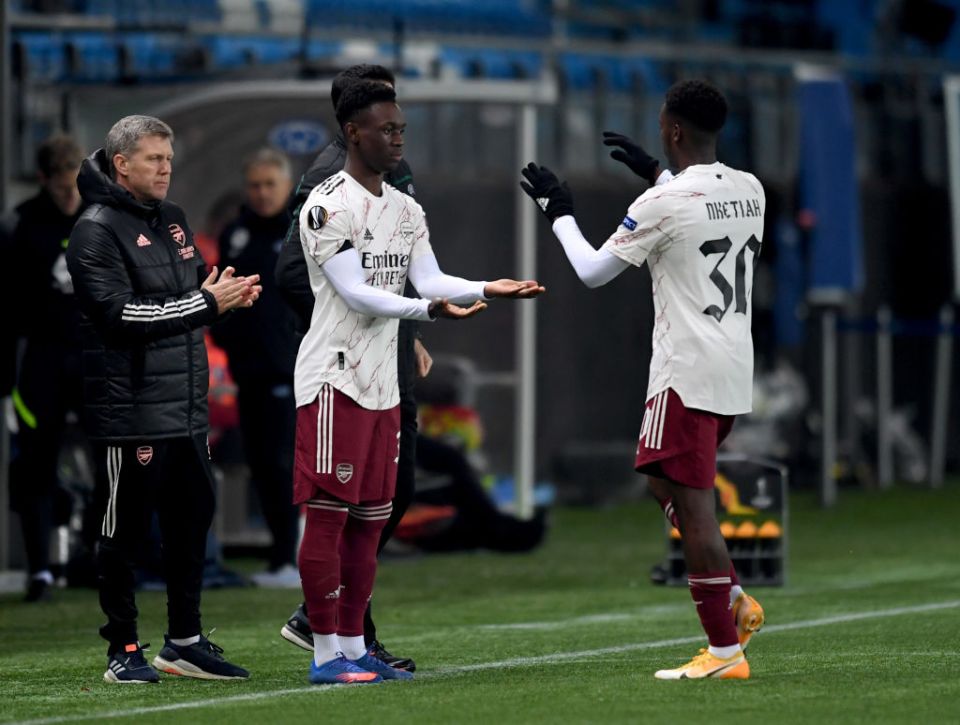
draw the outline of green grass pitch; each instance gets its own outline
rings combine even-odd
[[[381,567],[375,599],[380,634],[392,651],[416,658],[419,668],[414,682],[352,687],[311,687],[306,681],[309,654],[280,639],[277,632],[298,600],[298,591],[235,590],[205,592],[204,621],[229,658],[253,671],[249,682],[217,683],[164,677],[161,685],[121,686],[104,683],[105,650],[95,631],[102,619],[93,591],[60,591],[50,604],[23,605],[17,596],[0,597],[0,722],[136,721],[143,723],[304,723],[339,722],[484,723],[793,722],[934,723],[960,721],[960,485],[953,480],[941,491],[900,488],[887,492],[842,491],[838,508],[823,512],[811,494],[794,495],[788,586],[752,590],[767,610],[767,627],[750,643],[750,681],[658,682],[651,677],[655,669],[684,663],[704,641],[687,591],[650,585],[647,571],[664,553],[662,521],[654,501],[608,510],[555,510],[548,542],[531,556],[512,556],[483,553],[389,560]],[[164,627],[163,595],[140,593],[142,638],[158,652]]]

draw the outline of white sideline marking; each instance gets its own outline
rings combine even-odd
[[[390,636],[392,648],[401,649],[408,644],[420,644],[429,639],[445,639],[455,633],[479,630],[492,631],[544,631],[577,626],[646,620],[651,615],[667,615],[689,609],[689,602],[681,604],[652,604],[622,612],[575,617],[557,620],[475,625],[451,628],[412,635]],[[836,591],[862,590],[880,586],[897,585],[913,581],[928,581],[932,578],[929,571],[917,575],[917,567],[888,569],[880,577],[857,579],[843,579],[840,583],[803,587],[790,586],[784,593],[794,597],[802,595],[820,595]],[[937,572],[945,568],[938,567]]]
[[[604,624],[616,622],[628,621],[636,618],[634,614],[622,613],[610,613],[609,614],[587,615],[558,621],[526,622],[478,625],[476,629],[487,631],[520,630],[550,630],[564,628],[581,624]]]
[[[442,667],[417,676],[417,680],[438,676],[448,676],[482,670],[552,664],[627,652],[662,648],[704,641],[701,635],[570,652],[566,652],[467,665]],[[243,694],[205,700],[178,703],[83,715],[71,715],[20,721],[14,725],[49,725],[86,720],[107,719],[198,708],[243,702],[254,701],[307,693],[324,692],[333,689],[344,690],[343,686],[331,685],[319,685]],[[762,629],[765,634],[888,617],[951,609],[960,607],[960,599],[936,603],[852,613],[776,625],[767,625]]]
[[[442,675],[495,668],[512,667],[552,663],[643,650],[654,649],[692,643],[702,642],[705,637],[701,635],[649,642],[629,644],[596,649],[506,660],[498,662],[438,668],[434,673]],[[867,612],[853,613],[778,625],[765,625],[762,631],[765,634],[893,616],[926,612],[960,607],[960,600]]]

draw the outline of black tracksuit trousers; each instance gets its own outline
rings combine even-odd
[[[18,441],[19,453],[10,468],[11,504],[20,514],[29,575],[49,569],[50,539],[53,521],[54,499],[58,485],[58,461],[65,434],[67,413],[80,409],[81,382],[78,371],[79,363],[75,355],[61,348],[34,343],[25,354],[17,390],[21,406],[17,411],[19,428]]]
[[[205,433],[189,437],[124,442],[118,445],[95,445],[100,499],[104,513],[97,556],[100,602],[108,621],[99,631],[110,644],[110,653],[129,643],[138,641],[137,618],[138,613],[135,601],[135,568],[148,543],[153,512],[157,512],[161,536],[163,572],[167,583],[168,633],[173,638],[187,638],[201,633],[200,601],[207,535],[212,522],[215,504],[214,483]]]
[[[417,436],[417,405],[412,393],[406,393],[401,389],[401,404],[400,443],[396,485],[391,516],[381,533],[377,551],[378,556],[390,538],[414,498]],[[364,637],[368,646],[376,638],[376,627],[372,617],[371,606],[368,602],[364,620]]]
[[[292,504],[293,468],[296,413],[292,381],[277,383],[273,381],[253,378],[237,380],[239,420],[245,455],[251,472],[251,479],[258,493],[263,516],[273,538],[269,558],[269,569],[274,570],[287,564],[296,566],[298,532],[298,507]]]

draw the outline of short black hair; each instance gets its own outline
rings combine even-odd
[[[371,80],[365,80],[354,83],[346,88],[340,97],[336,110],[336,118],[342,128],[348,122],[354,119],[359,112],[377,103],[384,102],[396,102],[396,94],[394,90],[380,82]]]
[[[38,170],[44,177],[49,178],[64,171],[77,171],[83,161],[84,155],[78,143],[71,137],[65,134],[58,133],[49,137],[38,147],[36,155],[36,165]]]
[[[340,98],[346,88],[360,81],[367,80],[377,81],[395,86],[395,76],[391,71],[382,65],[370,64],[358,64],[347,68],[336,75],[332,81],[331,98],[335,110],[338,106]]]
[[[666,93],[665,108],[667,112],[691,124],[703,132],[718,133],[725,124],[728,109],[726,100],[721,92],[713,85],[703,80],[685,80],[673,84]]]

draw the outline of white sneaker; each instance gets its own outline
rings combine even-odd
[[[256,573],[251,576],[252,582],[259,587],[265,588],[282,589],[299,589],[301,586],[301,579],[297,568],[292,565],[288,564],[276,570]]]

